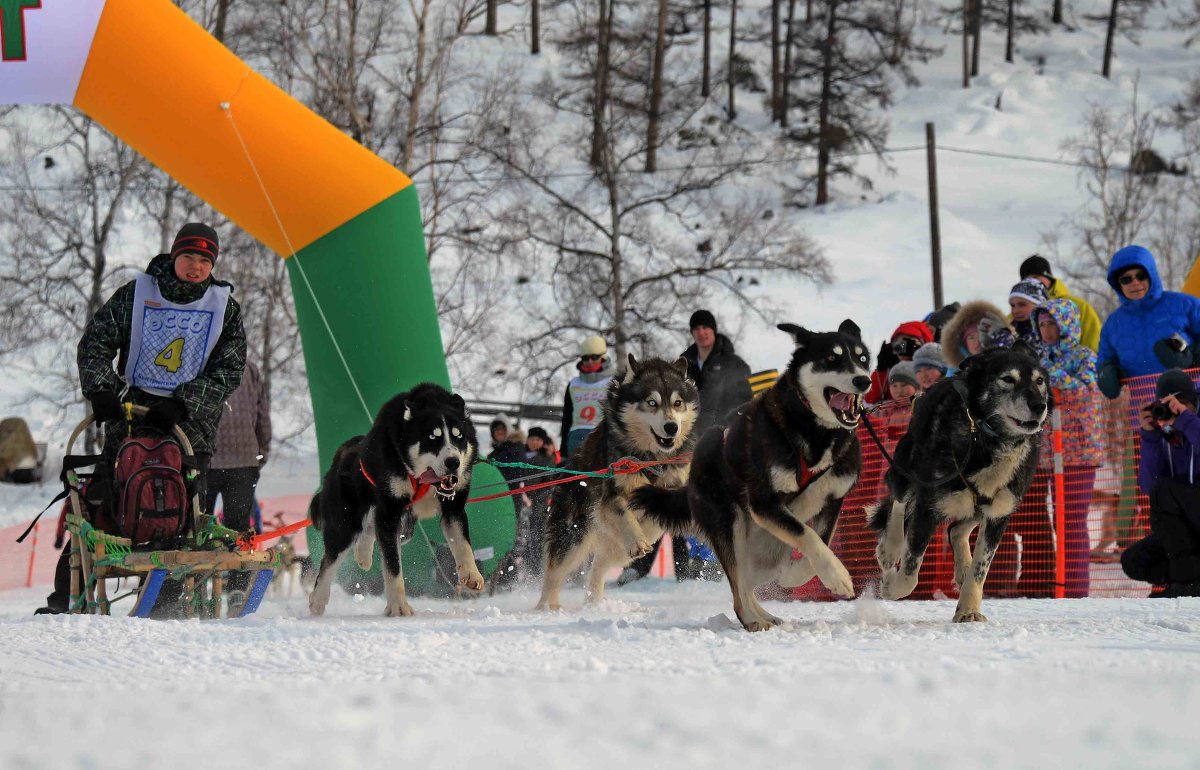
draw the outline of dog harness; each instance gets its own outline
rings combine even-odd
[[[796,459],[795,477],[798,487],[795,497],[801,495],[808,487],[832,468],[834,464],[832,460],[830,465],[814,473],[806,460],[802,448],[794,442],[783,428],[785,424],[784,416],[776,399],[771,397],[772,393],[768,392],[764,398],[764,402],[767,408],[768,414],[779,427],[791,447]],[[792,384],[792,391],[811,412],[811,406],[807,400]]]
[[[410,485],[414,491],[410,504],[418,502],[426,496],[430,490],[432,485],[420,481],[416,478],[409,474]],[[366,469],[364,462],[360,456],[360,471],[373,488],[378,486]]]

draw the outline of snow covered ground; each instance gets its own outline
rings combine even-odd
[[[413,619],[384,619],[382,598],[336,594],[325,618],[309,618],[303,599],[269,601],[252,619],[212,622],[28,615],[40,593],[18,590],[0,595],[0,768],[123,768],[132,766],[298,768],[362,767],[613,768],[726,767],[766,761],[783,766],[901,768],[1131,767],[1194,768],[1200,765],[1195,719],[1200,709],[1200,600],[985,600],[986,624],[954,625],[949,602],[770,603],[770,609],[791,622],[768,633],[748,634],[735,625],[725,584],[678,584],[648,580],[611,591],[602,606],[580,610],[581,592],[566,591],[566,612],[532,613],[533,592],[459,603],[415,598]]]

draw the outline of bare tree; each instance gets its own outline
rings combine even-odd
[[[1085,19],[1095,22],[1102,21],[1106,23],[1105,45],[1103,57],[1102,76],[1109,79],[1111,72],[1111,64],[1116,36],[1120,34],[1135,44],[1139,43],[1138,33],[1144,28],[1146,12],[1156,0],[1111,0],[1109,11],[1106,15],[1084,15]]]
[[[9,320],[0,328],[7,335],[0,347],[11,354],[5,364],[11,376],[17,373],[40,384],[30,398],[53,406],[63,413],[80,401],[74,342],[118,282],[131,276],[130,268],[145,265],[113,260],[114,246],[127,231],[134,188],[144,182],[145,161],[89,119],[65,107],[11,112],[2,126],[7,141],[9,161],[3,167],[4,185],[10,189],[7,205],[0,210],[0,237],[6,257],[0,264],[0,315]]]
[[[666,52],[666,31],[668,11],[668,0],[658,0],[658,20],[655,38],[653,68],[651,79],[650,100],[648,115],[645,171],[652,174],[656,169],[656,155],[658,147],[658,140],[663,84],[663,69]]]
[[[702,65],[701,96],[708,97],[712,93],[710,84],[711,72],[710,66],[711,60],[711,31],[712,9],[712,0],[703,0],[703,30]]]
[[[894,26],[902,16],[889,11],[897,0],[824,0],[820,5],[822,23],[805,30],[789,77],[806,86],[791,97],[791,107],[799,107],[803,115],[817,115],[816,126],[811,123],[788,134],[792,139],[817,147],[816,204],[828,203],[830,177],[854,174],[852,165],[835,159],[834,153],[868,149],[881,157],[887,134],[887,122],[871,109],[876,106],[887,108],[891,103],[896,75],[911,84],[917,83],[910,62],[927,60],[936,51],[913,39],[913,20],[900,21],[900,27]]]
[[[1165,181],[1160,184],[1157,176],[1130,172],[1128,165],[1135,153],[1152,146],[1161,126],[1159,117],[1141,109],[1136,92],[1129,109],[1121,113],[1095,104],[1089,109],[1082,134],[1064,143],[1063,149],[1074,160],[1083,165],[1079,175],[1079,182],[1091,203],[1085,210],[1065,220],[1057,232],[1043,234],[1043,238],[1066,268],[1076,290],[1082,292],[1103,316],[1115,307],[1117,299],[1105,280],[1112,254],[1124,246],[1151,238],[1157,209],[1179,197],[1178,190]],[[1166,274],[1175,270],[1165,262],[1159,263]],[[1171,212],[1166,219],[1181,216]]]
[[[727,118],[732,121],[736,119],[737,113],[735,101],[736,83],[736,69],[737,57],[736,50],[737,28],[737,0],[730,0],[730,20],[727,75],[728,99],[728,105]]]

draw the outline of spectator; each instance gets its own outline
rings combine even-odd
[[[1196,450],[1200,442],[1200,419],[1197,415],[1197,391],[1191,376],[1178,369],[1171,369],[1161,375],[1156,384],[1156,402],[1140,409],[1141,460],[1138,477],[1139,486],[1150,498],[1150,534],[1127,548],[1120,559],[1125,573],[1133,579],[1166,586],[1165,590],[1150,595],[1167,597],[1200,596],[1200,489],[1197,485]]]
[[[1020,281],[1012,287],[1008,300],[1011,312],[1009,316],[1010,324],[1019,339],[1023,341],[1036,351],[1040,351],[1042,340],[1032,318],[1033,311],[1047,302],[1048,298],[1045,288],[1041,282],[1030,279]]]
[[[926,390],[948,373],[948,366],[942,352],[941,345],[937,342],[929,342],[924,345],[914,354],[912,363],[916,374],[916,378],[922,391]]]
[[[518,463],[524,461],[525,453],[525,437],[519,430],[510,434],[507,423],[502,419],[498,417],[491,422],[489,427],[492,440],[492,448],[486,459],[501,463]],[[497,468],[512,489],[517,489],[519,485],[519,479],[526,474],[524,470],[518,467],[501,467]]]
[[[892,400],[900,401],[911,400],[920,389],[920,384],[917,378],[914,364],[910,361],[901,361],[892,367],[888,376],[889,395]]]
[[[716,320],[712,313],[702,309],[694,312],[688,321],[693,342],[682,354],[688,365],[688,377],[695,382],[700,394],[700,414],[693,429],[697,439],[710,427],[722,423],[725,417],[738,406],[751,400],[753,395],[749,382],[750,369],[746,362],[736,355],[733,343],[724,335],[719,333]]]
[[[1080,311],[1070,299],[1052,299],[1034,312],[1033,317],[1042,337],[1041,363],[1049,373],[1064,438],[1063,454],[1065,495],[1064,508],[1065,532],[1064,538],[1065,594],[1069,599],[1088,596],[1090,543],[1088,518],[1096,472],[1103,459],[1103,428],[1096,387],[1095,351],[1081,343]],[[1054,462],[1052,450],[1047,446],[1042,452],[1041,471],[1052,474]]]
[[[517,542],[521,547],[520,551],[522,566],[518,570],[522,577],[540,573],[542,545],[549,502],[552,491],[551,486],[523,493],[519,497],[521,510],[518,519],[518,535]],[[549,468],[555,467],[554,458],[547,449],[549,435],[542,427],[531,427],[526,440],[524,461],[529,464]],[[538,477],[522,483],[522,488],[547,481],[551,477]],[[537,472],[527,469],[526,475]]]
[[[79,343],[77,353],[82,393],[91,404],[94,418],[105,426],[104,456],[110,468],[127,428],[121,410],[122,400],[149,408],[147,413],[133,423],[132,431],[169,435],[178,424],[191,441],[199,475],[195,483],[200,499],[204,499],[207,473],[224,404],[242,380],[246,359],[246,344],[239,304],[232,298],[233,285],[211,277],[219,251],[218,235],[206,224],[190,223],[180,228],[169,254],[159,254],[138,277],[119,288],[90,320]],[[67,612],[69,588],[69,554],[64,549],[56,573],[54,590],[38,613]],[[175,327],[174,337],[155,337],[149,328],[158,314],[175,314],[190,312],[196,323]],[[160,591],[158,607],[170,608],[183,589],[177,581],[166,581]]]
[[[250,530],[260,470],[268,460],[272,434],[268,391],[263,383],[259,369],[253,361],[247,360],[241,382],[225,404],[225,412],[218,426],[216,446],[209,468],[205,510],[213,513],[218,495],[222,498],[224,526],[239,531]],[[231,572],[227,584],[230,591],[244,591],[248,583],[248,572]]]
[[[917,350],[926,343],[933,341],[933,332],[924,321],[910,321],[901,324],[895,329],[889,341],[882,346],[878,355],[876,370],[871,374],[872,385],[864,397],[865,402],[872,404],[881,402],[887,397],[888,383],[888,372],[895,364],[904,361],[911,361]]]
[[[1004,314],[997,306],[984,300],[975,300],[965,304],[944,328],[942,336],[942,353],[949,367],[956,370],[966,357],[977,354],[986,347],[1003,347],[1011,343],[1013,333],[1004,320]]]
[[[1105,321],[1101,331],[1098,365],[1098,384],[1102,393],[1111,400],[1117,397],[1126,378],[1160,373],[1171,368],[1186,368],[1193,363],[1193,344],[1200,339],[1200,299],[1177,292],[1164,290],[1153,256],[1145,247],[1130,245],[1114,253],[1108,274],[1108,282],[1118,296],[1120,304]]]
[[[933,334],[933,341],[940,343],[943,329],[961,308],[961,303],[957,302],[953,302],[928,314],[924,320],[931,330]]]
[[[1071,294],[1064,283],[1052,275],[1049,263],[1045,258],[1035,254],[1023,261],[1019,269],[1019,276],[1021,280],[1033,278],[1043,284],[1050,299],[1069,299],[1078,309],[1081,329],[1080,343],[1098,353],[1101,325],[1100,318],[1091,304],[1083,299]]]
[[[588,435],[603,419],[602,407],[613,372],[607,361],[607,345],[602,337],[592,336],[583,340],[580,346],[580,358],[576,365],[579,374],[570,381],[565,392],[561,434],[561,442],[568,458],[572,457]]]

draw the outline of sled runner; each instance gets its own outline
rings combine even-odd
[[[113,466],[101,455],[73,455],[73,444],[94,419],[89,415],[78,425],[68,440],[62,475],[69,506],[66,525],[70,536],[71,612],[108,615],[114,602],[135,595],[129,616],[148,617],[168,611],[170,617],[200,618],[243,617],[256,611],[269,584],[277,558],[274,548],[256,552],[239,550],[239,544],[254,533],[240,533],[224,527],[211,515],[203,514],[191,442],[177,425],[172,439],[131,435],[122,443]],[[247,591],[224,593],[223,573],[230,570],[250,572]],[[138,589],[110,599],[108,579],[140,577]],[[125,403],[127,421],[147,411],[144,407]]]

